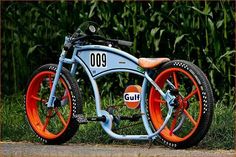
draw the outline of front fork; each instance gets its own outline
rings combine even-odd
[[[64,49],[61,54],[59,59],[59,63],[56,70],[56,74],[54,79],[52,87],[49,98],[47,105],[48,108],[53,108],[54,106],[54,101],[56,100],[55,93],[57,84],[59,80],[60,75],[63,65],[63,60],[64,60],[67,53]]]

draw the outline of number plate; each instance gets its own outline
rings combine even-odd
[[[106,68],[107,66],[107,56],[106,52],[90,52],[89,58],[90,62],[90,68]]]

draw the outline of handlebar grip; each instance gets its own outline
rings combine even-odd
[[[128,46],[129,47],[133,45],[133,42],[122,40],[117,40],[117,41],[119,45]]]

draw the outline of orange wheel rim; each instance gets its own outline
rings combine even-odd
[[[55,107],[52,109],[47,111],[46,108],[46,103],[47,103],[51,88],[52,88],[53,78],[55,76],[55,72],[49,71],[43,71],[34,76],[29,85],[28,88],[26,95],[26,112],[28,119],[28,120],[32,127],[35,132],[42,137],[48,139],[54,139],[58,137],[65,132],[66,128],[67,128],[71,118],[72,112],[72,106],[71,99],[68,88],[65,82],[61,77],[58,82],[57,89],[59,89],[62,91],[57,90],[56,92],[56,96],[61,94],[64,90],[64,94],[60,97],[62,102],[62,100],[67,99],[67,104],[63,107]]]
[[[188,85],[187,88],[189,91],[185,93],[183,97],[183,101],[188,102],[189,106],[182,111],[186,118],[184,122],[182,127],[177,131],[171,134],[171,127],[169,124],[160,132],[161,136],[169,141],[174,142],[179,142],[184,141],[190,137],[197,129],[200,122],[202,110],[202,103],[201,92],[199,87],[196,81],[189,73],[182,69],[178,68],[171,68],[165,70],[159,74],[155,80],[155,81],[164,91],[168,87],[167,83],[167,79],[171,81],[175,87],[179,90],[182,95],[186,89],[184,89],[182,82],[187,81]],[[150,118],[154,128],[158,130],[163,123],[166,115],[165,114],[167,106],[166,107],[166,102],[162,99],[160,94],[152,87],[150,91],[149,100],[149,110]],[[168,122],[174,121],[174,117]],[[180,118],[179,116],[178,122],[180,122]],[[190,87],[192,88],[189,90]],[[191,86],[190,85],[191,82]]]

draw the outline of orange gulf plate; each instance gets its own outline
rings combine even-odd
[[[124,102],[127,107],[131,109],[135,109],[139,107],[141,96],[141,86],[137,85],[130,85],[125,89],[124,96]]]

